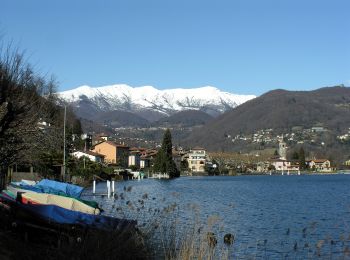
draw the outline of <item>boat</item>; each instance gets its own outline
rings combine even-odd
[[[17,199],[14,199],[9,192],[2,192],[0,195],[0,205],[8,206],[8,210],[16,222],[37,223],[48,225],[66,225],[87,228],[87,227],[105,230],[114,230],[129,227],[136,227],[137,222],[133,220],[128,220],[110,217],[109,216],[90,214],[64,208],[55,205],[33,204],[26,204]]]
[[[36,183],[37,182],[32,182],[25,180],[23,180],[19,182],[11,182],[10,185],[17,187],[21,189],[30,190],[35,192],[52,194],[61,195],[67,196],[75,198],[79,198],[84,188],[77,185],[75,185],[66,183],[47,179],[44,179],[40,181]]]
[[[34,186],[45,188],[57,190],[64,193],[69,196],[71,197],[78,198],[80,197],[82,192],[84,188],[77,185],[61,182],[56,181],[47,179],[44,179],[40,181]]]
[[[75,185],[57,182],[48,180],[50,181],[42,181],[38,183],[19,182],[8,185],[7,190],[3,190],[0,194],[0,207],[10,212],[11,217],[16,221],[28,223],[39,222],[40,224],[71,225],[87,228],[112,229],[128,226],[136,227],[137,222],[133,220],[120,219],[107,216],[101,214],[101,210],[97,207],[91,206],[83,202],[79,197],[83,189],[82,187]],[[55,193],[56,194],[45,193],[44,191]],[[98,203],[90,201],[92,203]]]
[[[97,209],[102,210],[95,201],[85,200],[75,196],[73,197],[69,196],[67,193],[62,191],[63,190],[58,190],[50,186],[41,185],[37,184],[33,185],[29,185],[22,181],[23,182],[12,182],[7,186],[7,190],[8,190],[16,194],[21,193],[27,193],[31,192],[58,195],[66,197],[73,198],[89,206]],[[72,195],[72,192],[68,194]]]
[[[100,212],[99,208],[95,208],[88,205],[74,198],[73,198],[51,194],[50,194],[31,192],[26,192],[22,193],[19,193],[18,196],[20,201],[24,204],[30,204],[51,205],[55,205],[63,208],[80,212],[85,213],[97,215],[101,213]]]

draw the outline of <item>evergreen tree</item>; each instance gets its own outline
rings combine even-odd
[[[162,148],[158,151],[156,158],[155,159],[154,166],[153,168],[155,172],[165,173],[166,172],[165,155]]]
[[[293,152],[292,156],[292,160],[299,160],[299,153],[295,151],[296,152]]]
[[[305,157],[305,152],[302,146],[299,151],[299,161],[300,169],[304,169],[306,168]]]
[[[170,178],[179,177],[180,173],[176,166],[176,165],[172,158],[172,140],[171,133],[169,129],[167,129],[164,134],[164,135],[161,148],[158,153],[155,159],[154,167],[154,171],[157,172],[164,173],[168,173]]]

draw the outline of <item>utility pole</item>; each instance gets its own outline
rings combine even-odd
[[[62,177],[63,181],[65,181],[66,169],[66,106],[64,106],[64,127],[63,131],[64,137],[63,136],[64,140],[62,141],[64,141],[63,150],[63,166]]]
[[[86,155],[86,148],[87,150],[86,145],[87,138],[85,138],[84,143],[85,143],[84,146],[84,152]],[[84,165],[84,169],[86,168],[86,164],[85,161],[86,157],[85,159],[86,156],[84,154],[83,159]]]

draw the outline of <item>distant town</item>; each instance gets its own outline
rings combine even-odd
[[[288,148],[287,144],[284,140],[301,144],[308,142],[319,142],[320,146],[324,144],[319,138],[319,134],[328,130],[322,127],[313,127],[310,129],[304,129],[300,128],[294,128],[292,133],[288,133],[281,135],[273,135],[273,129],[268,129],[260,130],[251,135],[239,135],[233,136],[227,135],[226,138],[231,139],[233,143],[237,141],[242,141],[254,143],[272,144],[275,148],[263,150],[259,152],[245,153],[209,152],[201,147],[194,147],[188,150],[174,145],[172,155],[175,162],[182,175],[219,175],[256,174],[300,174],[301,172],[320,173],[331,173],[337,170],[329,158],[305,157],[305,151],[294,153],[290,159],[288,157]],[[128,169],[137,175],[141,170],[152,175],[152,166],[160,145],[159,143],[147,143],[147,147],[134,147],[127,144],[128,138],[118,138],[118,136],[109,136],[102,133],[93,135],[84,134],[80,138],[84,139],[86,150],[77,151],[72,151],[71,155],[77,158],[85,157],[95,162],[102,163],[116,169]],[[341,141],[349,139],[349,133],[337,137]],[[346,161],[343,166],[350,166],[350,161]],[[148,148],[151,144],[155,147]]]

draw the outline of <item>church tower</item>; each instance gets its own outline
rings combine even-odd
[[[285,160],[286,159],[287,151],[287,146],[285,142],[283,140],[283,135],[279,142],[279,152],[278,150],[280,158]]]

